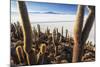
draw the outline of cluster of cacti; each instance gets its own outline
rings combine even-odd
[[[95,45],[93,43],[88,41],[85,45],[84,48],[84,49],[92,51],[96,52],[95,51],[95,47],[94,49]]]
[[[47,61],[45,61],[43,62],[43,60],[45,60],[49,58],[53,59],[53,61],[52,60],[50,61],[50,59],[49,60],[50,62],[48,62],[48,63],[63,63],[63,61],[71,62],[71,57],[73,57],[71,56],[72,55],[72,50],[71,49],[73,49],[73,38],[69,36],[68,31],[66,33],[67,34],[67,38],[66,38],[66,36],[63,36],[63,40],[65,40],[65,41],[63,41],[61,42],[61,41],[58,41],[56,40],[56,37],[55,38],[54,37],[52,37],[52,33],[50,33],[47,35],[47,33],[44,33],[41,31],[40,37],[37,36],[38,33],[36,28],[34,28],[36,30],[31,32],[33,32],[33,34],[35,36],[35,38],[33,37],[32,39],[34,40],[32,41],[32,47],[31,50],[28,55],[30,55],[30,57],[29,60],[31,60],[32,62],[31,65],[34,65],[34,64],[44,64],[47,63]],[[18,50],[15,53],[17,53],[17,55],[15,56],[22,57],[22,55],[20,55],[24,53],[24,63],[21,62],[21,65],[29,65],[27,63],[26,55],[25,55],[24,48],[23,48],[24,42],[22,40],[19,40],[15,42],[15,41],[13,42],[11,38],[11,44],[13,45],[11,47],[15,47],[17,49],[19,48],[21,50],[23,49],[23,53],[22,53],[22,51],[21,52],[19,52],[19,54],[18,54]],[[88,50],[89,52],[91,52],[91,48],[93,48],[92,50],[94,50],[96,48],[89,44],[91,44],[91,42],[85,44],[88,44],[88,45],[85,45],[84,49],[86,52]],[[67,56],[68,55],[67,60],[66,60],[66,58],[64,60],[60,60],[62,56],[61,56],[62,54],[65,54]],[[58,31],[58,33],[59,33],[58,35],[57,34],[55,36],[59,36],[60,33],[60,37],[62,37],[61,33]],[[88,60],[86,58],[87,56],[85,57],[85,55],[82,57],[85,58],[84,61]],[[15,63],[15,64],[19,64],[20,59],[18,59],[18,63]],[[23,58],[21,58],[21,61],[23,61]],[[54,54],[54,58],[52,58],[53,56],[52,55]],[[34,34],[35,32],[37,33],[36,35]],[[55,41],[53,41],[53,38],[55,39]],[[47,56],[44,55],[49,54]],[[47,58],[44,58],[44,57],[47,57]],[[37,39],[39,39],[38,41]],[[47,51],[45,52],[45,50]],[[94,52],[92,51],[92,53]],[[56,59],[55,61],[54,59]],[[15,59],[14,61],[16,61]],[[47,38],[45,39],[45,38]],[[12,50],[11,50],[13,52]],[[12,57],[14,57],[12,56]],[[91,59],[89,58],[89,59]],[[37,39],[36,38],[37,38]],[[36,39],[36,40],[35,40]],[[42,40],[41,39],[42,39]],[[67,39],[67,40],[66,40]],[[54,46],[55,45],[55,46]],[[61,53],[60,52],[61,52]],[[64,53],[65,52],[65,53]],[[61,54],[61,55],[60,54]],[[59,56],[60,55],[60,56]],[[70,56],[69,56],[70,55]],[[64,57],[64,56],[63,56]],[[17,58],[16,58],[17,59]],[[43,58],[44,58],[44,59]],[[59,60],[59,61],[58,60]],[[61,62],[62,61],[62,62]]]
[[[93,43],[88,41],[84,46],[83,50],[84,48],[84,53],[82,57],[82,60],[80,61],[91,61],[95,60],[95,46],[92,44]],[[91,58],[91,59],[90,60],[90,58]]]
[[[27,9],[24,1],[18,1],[20,15],[22,20],[20,23],[22,23],[22,26],[20,26],[19,22],[16,24],[17,23],[11,24],[11,64],[22,65],[33,65],[46,64],[61,63],[72,62],[72,51],[73,53],[73,62],[77,61],[78,57],[79,53],[80,55],[79,51],[80,49],[78,47],[81,47],[78,45],[80,45],[84,42],[80,43],[82,41],[83,41],[81,38],[83,34],[79,34],[81,33],[79,32],[83,33],[82,28],[80,25],[84,23],[79,23],[84,21],[79,19],[81,18],[82,20],[84,13],[84,6],[80,6],[79,8],[77,20],[75,20],[79,22],[76,22],[75,35],[74,39],[69,35],[68,30],[66,30],[66,36],[62,35],[64,34],[63,29],[63,27],[62,26],[61,33],[58,31],[58,28],[54,28],[52,33],[48,27],[47,28],[45,32],[43,32],[41,31],[40,26],[38,23],[37,28],[33,27],[33,31],[31,28],[32,28],[29,20],[28,15]],[[91,52],[91,48],[95,49],[94,48],[96,47],[92,47],[91,43],[89,43],[89,45],[90,49],[87,49],[87,45],[85,46],[84,47],[84,51],[87,51],[85,52],[84,52],[84,56],[82,56],[83,59],[81,60],[86,61],[87,61],[87,57],[86,53],[88,50],[88,53]],[[93,57],[89,57],[91,56],[89,55],[88,59],[94,60],[94,55]],[[94,53],[95,51],[94,50],[92,51],[93,55],[96,53]],[[73,41],[73,39],[74,40],[74,44]],[[92,7],[91,9],[93,9]],[[77,49],[76,51],[76,47]],[[72,50],[73,48],[73,52]],[[90,26],[91,28],[91,25]]]
[[[11,36],[12,40],[11,38],[12,42],[14,42],[20,40],[24,41],[23,40],[23,35],[22,28],[19,24],[19,22],[15,23],[17,24],[13,23],[15,24],[11,24]],[[13,33],[12,34],[12,32],[13,32]]]
[[[27,58],[26,54],[24,50],[24,47],[22,46],[26,45],[23,43],[26,43],[21,40],[17,40],[19,41],[14,42],[16,51],[15,53],[17,54],[18,60],[19,61],[20,61],[18,64],[20,63],[20,65],[29,65],[28,62],[29,59],[30,65],[33,64],[43,64],[43,61],[42,61],[45,54],[45,52],[47,48],[46,46],[49,46],[47,45],[52,46],[51,44],[53,44],[53,48],[51,48],[50,47],[49,52],[53,52],[51,51],[52,49],[55,57],[56,59],[58,53],[59,53],[58,49],[59,51],[58,46],[61,45],[62,41],[56,41],[59,39],[55,37],[60,37],[58,38],[62,37],[61,33],[59,31],[58,32],[56,28],[55,31],[57,31],[53,33],[55,34],[53,38],[52,33],[49,32],[51,31],[48,32],[49,29],[45,31],[49,33],[43,33],[41,30],[40,34],[41,32],[40,37],[37,36],[38,33],[35,27],[33,27],[33,32],[32,30],[34,37],[33,35],[32,41],[32,45],[31,50],[28,54],[27,52],[28,56]],[[63,43],[67,44],[66,43],[66,42],[70,42],[69,41],[67,41]],[[63,36],[64,40],[65,39],[67,38]],[[12,43],[13,46],[13,41],[11,41]],[[23,55],[24,55],[24,59],[23,60]],[[35,39],[37,38],[40,40]],[[66,35],[68,33],[67,31]],[[47,37],[47,39],[44,38]],[[41,37],[42,39],[43,40],[40,39]],[[22,52],[19,51],[20,49],[21,51]],[[32,63],[30,61],[31,59]],[[41,57],[40,59],[38,58]],[[21,31],[20,33],[22,33]],[[37,34],[35,34],[36,32]],[[38,49],[38,53],[37,51]],[[20,58],[21,56],[22,58]],[[28,61],[27,59],[28,57]],[[17,64],[16,62],[15,64]]]

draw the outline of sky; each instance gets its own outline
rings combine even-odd
[[[77,5],[73,4],[75,5],[69,4],[65,4],[51,3],[47,3],[39,2],[29,1],[25,1],[28,11],[29,12],[34,12],[32,13],[40,12],[38,13],[52,12],[57,13],[70,14],[76,14],[77,9]],[[11,12],[18,12],[17,4],[16,0],[11,0]],[[87,8],[86,10],[85,8],[85,14],[89,13],[88,12]]]
[[[32,12],[33,14],[30,14],[30,13],[29,14],[30,20],[32,23],[38,21],[44,21],[42,22],[47,21],[54,21],[58,20],[56,21],[60,20],[61,21],[61,20],[70,21],[74,21],[72,20],[76,18],[75,17],[77,10],[77,5],[73,4],[74,5],[70,4],[65,4],[51,3],[36,2],[32,1],[25,1],[28,11],[29,12]],[[18,21],[18,13],[17,15],[18,9],[16,0],[11,0],[11,22],[14,22]],[[69,22],[65,24],[61,22],[62,23],[60,24],[57,23],[55,26],[59,26],[60,29],[62,26],[66,26],[64,27],[72,31],[73,27],[73,23],[71,22]],[[94,28],[95,30],[94,26],[93,26],[89,36],[89,40],[93,41],[94,43]],[[38,12],[36,13],[42,13],[51,12],[58,13],[58,14],[54,14],[56,15],[49,13],[49,16],[48,14],[44,14],[40,15],[41,14],[35,14],[34,13]],[[87,17],[88,11],[85,6],[85,14]],[[44,24],[40,23],[42,24],[41,27],[45,28],[43,27],[47,27],[43,25],[45,25],[47,24],[42,25]],[[63,13],[63,15],[57,15],[60,13],[60,14]],[[50,26],[51,23],[47,25],[47,26]],[[55,25],[51,25],[52,27],[51,28],[55,27],[53,26]]]

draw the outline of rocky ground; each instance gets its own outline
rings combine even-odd
[[[42,33],[40,26],[41,25],[37,25],[37,28],[33,27],[35,28],[32,28],[33,32],[33,37],[32,52],[29,54],[35,57],[30,59],[34,59],[33,62],[32,66],[33,65],[49,64],[55,64],[66,63],[70,63],[72,62],[72,58],[73,46],[74,42],[72,37],[68,35],[68,30],[64,30],[66,31],[66,36],[63,35],[63,26],[62,28],[62,32],[60,33],[57,28],[54,28],[53,32],[49,31],[51,30],[47,28],[44,33],[43,31]],[[27,65],[26,63],[26,59],[25,54],[23,49],[24,41],[23,43],[23,38],[22,25],[21,27],[18,21],[17,23],[13,23],[13,25],[11,22],[11,65]],[[82,58],[82,62],[96,61],[95,60],[95,44],[93,44],[93,43],[89,41],[85,44],[84,49],[84,54]]]

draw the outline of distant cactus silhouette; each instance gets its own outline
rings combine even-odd
[[[38,37],[40,37],[40,33],[41,31],[39,23],[37,26],[38,30]]]
[[[53,32],[52,36],[53,40],[54,47],[56,44],[55,45],[56,37],[56,29],[54,29]]]
[[[57,54],[56,51],[57,53],[56,46],[56,29],[53,30],[52,38],[53,44],[55,51],[55,56]]]
[[[63,27],[62,25],[62,30],[60,31],[62,31],[61,35],[63,36]]]
[[[58,42],[58,28],[56,28],[56,42]]]
[[[45,32],[45,33],[48,37],[50,34],[50,29],[48,29],[48,26]]]
[[[66,40],[68,35],[68,30],[66,28]]]
[[[62,25],[61,33],[60,42],[62,42],[63,38],[63,27]]]
[[[37,39],[37,29],[36,31],[35,27],[33,27],[33,37],[35,42]]]

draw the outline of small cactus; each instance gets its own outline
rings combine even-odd
[[[37,27],[38,31],[38,37],[40,37],[41,29],[40,30],[40,25],[38,23]]]
[[[19,62],[21,65],[24,61],[25,62],[24,52],[23,51],[22,46],[18,46],[16,47],[16,51],[19,61]]]
[[[40,43],[40,50],[38,54],[37,55],[37,64],[43,64],[44,60],[44,56],[46,51],[46,44],[42,43],[41,45]]]

